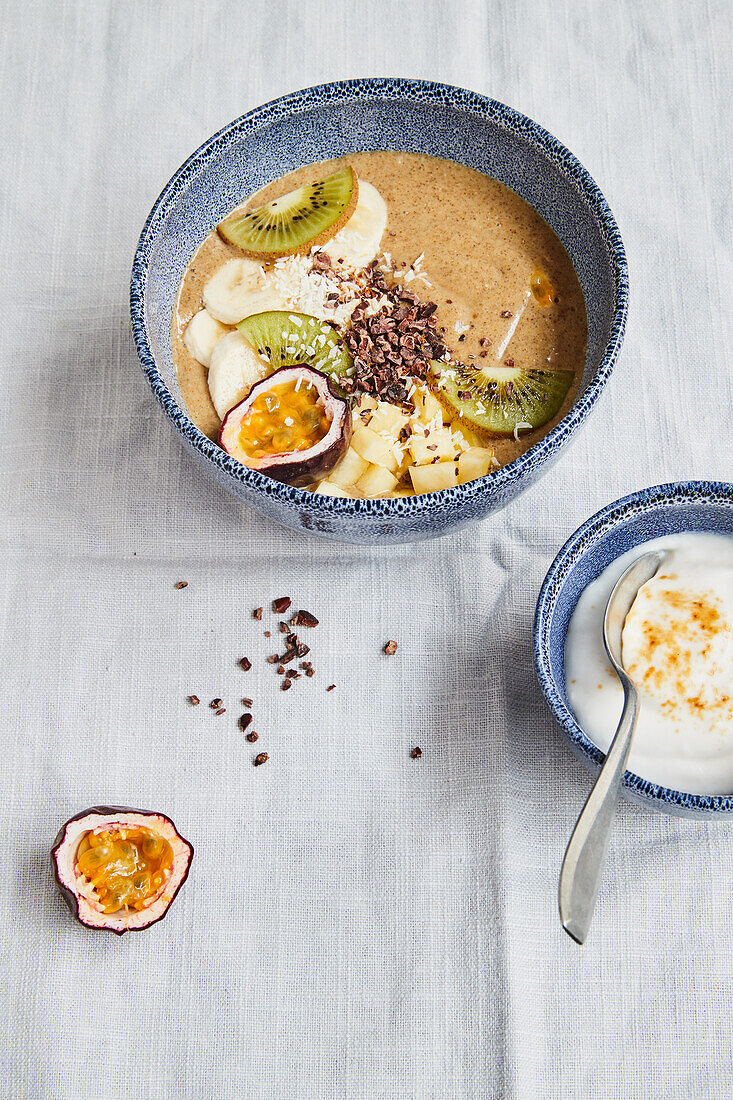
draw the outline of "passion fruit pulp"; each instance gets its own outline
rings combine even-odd
[[[76,852],[76,871],[94,887],[104,913],[117,912],[124,908],[142,910],[163,885],[172,870],[173,854],[171,846],[159,833],[140,827],[115,826],[110,828],[101,826],[86,834],[82,839]]]
[[[73,915],[86,927],[114,932],[120,935],[129,930],[143,930],[164,917],[188,874],[194,849],[178,832],[170,819],[159,813],[125,807],[100,807],[89,808],[74,816],[62,827],[53,845],[51,859],[57,884]]]
[[[307,485],[328,473],[346,452],[351,434],[351,419],[348,403],[337,394],[330,379],[319,371],[303,365],[280,368],[252,387],[247,397],[227,413],[220,432],[220,446],[243,464],[275,479],[295,485]]]

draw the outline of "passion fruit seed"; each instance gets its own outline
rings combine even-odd
[[[156,834],[150,833],[143,838],[142,846],[143,854],[150,859],[155,859],[159,858],[163,851],[166,843],[163,838]]]
[[[109,911],[114,911],[129,903],[132,899],[135,892],[135,888],[133,883],[126,879],[115,878],[109,880],[107,884],[108,890],[108,901],[105,908]]]
[[[549,277],[544,270],[538,268],[532,274],[530,278],[530,289],[536,301],[542,306],[546,307],[552,304],[555,300],[555,291],[552,283]]]
[[[77,850],[77,857],[85,851],[89,849],[90,845],[89,834],[86,834],[82,839]]]
[[[110,853],[111,852],[99,847],[92,848],[88,848],[79,856],[77,865],[82,873],[87,877],[105,864]]]
[[[113,858],[102,866],[96,876],[92,881],[95,888],[106,883],[110,876],[115,876],[126,877],[131,875],[135,872],[136,864],[134,858],[126,859],[121,857],[119,858]]]

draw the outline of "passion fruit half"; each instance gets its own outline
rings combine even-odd
[[[348,403],[338,395],[331,380],[323,373],[305,365],[282,367],[254,385],[245,399],[228,412],[221,427],[219,442],[223,449],[243,464],[277,480],[298,486],[306,485],[322,477],[335,467],[348,448],[351,435],[352,421]]]
[[[56,837],[51,854],[51,861],[57,885],[72,913],[81,924],[90,929],[109,931],[119,935],[149,927],[164,917],[188,875],[193,854],[193,846],[180,835],[172,821],[160,813],[126,807],[97,806],[84,810],[67,821]]]

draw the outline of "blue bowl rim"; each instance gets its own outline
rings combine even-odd
[[[267,122],[272,115],[306,108],[308,96],[319,95],[330,103],[352,102],[358,98],[406,99],[481,115],[534,144],[555,163],[562,161],[562,171],[572,179],[602,231],[611,258],[614,301],[610,335],[602,359],[584,394],[548,434],[509,464],[452,490],[462,504],[482,498],[488,488],[493,495],[523,476],[527,469],[544,464],[585,420],[609,378],[623,340],[628,309],[628,268],[621,235],[608,203],[592,177],[574,155],[542,126],[505,104],[458,86],[411,78],[368,77],[331,82],[291,92],[250,111],[221,128],[194,151],[168,181],[155,202],[145,222],[135,253],[130,284],[130,308],[133,336],[143,372],[165,414],[182,437],[226,475],[257,491],[266,489],[270,499],[279,499],[289,507],[307,503],[309,510],[329,516],[348,516],[354,503],[349,499],[316,494],[281,484],[232,460],[220,447],[200,431],[174,397],[160,374],[148,338],[145,312],[149,256],[161,223],[180,186],[184,186],[206,160],[210,150],[224,139],[235,140],[241,128]],[[400,518],[393,499],[361,501],[360,516]],[[440,504],[442,492],[411,497],[410,519],[431,514]]]
[[[630,517],[624,515],[630,507],[643,504],[642,512],[635,512],[634,517],[656,508],[688,500],[697,505],[728,503],[733,507],[733,484],[706,480],[695,480],[684,482],[673,482],[638,490],[607,505],[584,522],[568,539],[557,554],[544,579],[537,601],[533,630],[535,671],[545,699],[556,721],[573,744],[599,768],[606,755],[588,738],[560,694],[547,659],[547,648],[544,644],[549,628],[560,584],[598,538],[613,527],[626,526]],[[623,778],[623,786],[648,802],[656,802],[675,810],[685,809],[698,814],[733,813],[733,795],[702,795],[679,791],[644,779],[632,772],[626,771]],[[579,550],[587,536],[594,536],[591,543]]]

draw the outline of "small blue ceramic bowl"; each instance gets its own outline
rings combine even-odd
[[[564,653],[567,628],[581,593],[613,561],[623,553],[657,537],[680,532],[698,531],[733,535],[733,485],[719,482],[695,481],[663,485],[641,490],[608,506],[592,517],[572,535],[562,548],[549,569],[539,595],[534,624],[534,649],[536,670],[540,685],[552,712],[575,752],[596,772],[605,756],[590,740],[579,725],[568,703],[564,673]],[[655,784],[627,771],[623,781],[623,793],[634,800],[680,816],[709,817],[713,814],[733,812],[733,795],[704,796],[677,791]]]
[[[470,91],[420,80],[370,78],[333,83],[293,93],[255,110],[228,125],[202,145],[173,176],[157,200],[145,224],[135,256],[131,285],[132,327],[142,369],[173,427],[218,481],[255,510],[287,526],[340,541],[383,544],[414,541],[447,534],[503,506],[534,480],[554,461],[593,407],[611,372],[624,332],[628,291],[625,254],[618,229],[603,195],[577,159],[542,127],[508,107]],[[568,415],[545,437],[514,462],[477,481],[420,497],[365,501],[316,495],[274,481],[236,462],[196,428],[183,407],[172,360],[170,322],[178,285],[190,255],[210,230],[241,198],[299,166],[357,151],[390,149],[438,155],[476,168],[514,189],[544,217],[561,239],[575,267],[585,296],[589,327],[587,360],[577,400]]]

